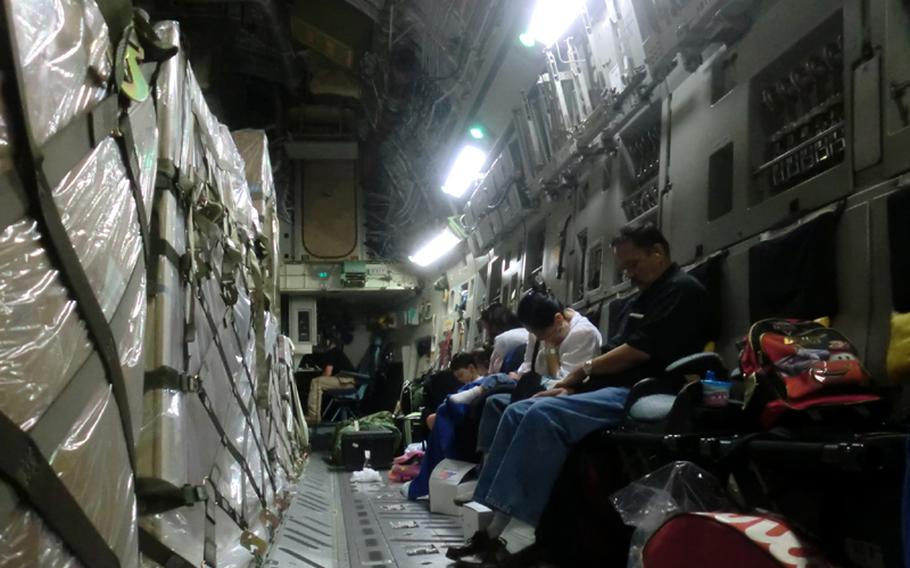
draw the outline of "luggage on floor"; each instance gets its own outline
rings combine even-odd
[[[651,536],[644,548],[642,558],[643,568],[688,568],[694,566],[702,568],[726,568],[733,566],[740,568],[824,568],[830,566],[823,556],[795,532],[785,520],[769,515],[745,515],[726,513],[687,513],[671,518]]]

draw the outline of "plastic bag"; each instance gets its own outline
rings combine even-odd
[[[374,469],[368,467],[358,471],[354,472],[351,477],[351,483],[369,483],[380,482],[382,479],[380,474]]]
[[[628,567],[642,567],[642,551],[649,537],[668,520],[678,514],[692,512],[731,511],[736,510],[724,488],[714,476],[691,462],[677,461],[662,467],[621,489],[611,496],[611,501],[625,524],[636,527],[629,551]]]

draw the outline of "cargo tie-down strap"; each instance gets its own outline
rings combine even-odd
[[[148,558],[164,568],[196,568],[192,563],[169,548],[148,531],[140,525],[138,532],[139,547],[143,556]]]
[[[231,372],[229,359],[221,342],[219,331],[215,320],[204,299],[204,295],[200,292],[197,296],[205,318],[211,329],[214,341],[230,384],[232,394],[240,406],[246,422],[253,433],[253,437],[258,451],[263,462],[263,466],[269,478],[273,491],[277,488],[276,481],[259,437],[255,436],[250,410],[243,401]],[[255,384],[250,370],[245,361],[241,356],[241,362],[244,372],[252,393],[255,393]],[[238,348],[242,353],[242,345],[233,326],[231,326]],[[256,419],[260,421],[260,433],[262,430],[261,417],[256,413]]]
[[[121,565],[113,551],[58,476],[33,440],[4,414],[0,413],[0,437],[3,441],[3,449],[0,453],[0,474],[13,485],[20,497],[29,503],[83,565],[101,568],[117,568]]]
[[[177,488],[159,480],[137,479],[137,492],[140,497],[140,515],[153,514],[202,502],[205,508],[204,562],[206,566],[216,567],[216,520],[213,507],[221,509],[229,519],[243,531],[248,531],[249,525],[242,512],[235,509],[219,490],[212,479],[211,470],[202,485]],[[224,446],[241,468],[263,508],[267,506],[264,496],[246,459],[228,436],[204,388],[200,376],[190,375],[166,366],[146,373],[144,388],[146,392],[158,389],[168,389],[198,396],[201,404]],[[184,559],[148,533],[140,535],[140,549],[142,553],[165,567],[185,568]]]
[[[149,220],[141,187],[141,172],[130,112],[133,103],[146,101],[150,95],[148,86],[157,71],[158,65],[178,52],[176,47],[165,48],[149,23],[140,12],[133,12],[129,2],[107,0],[98,3],[106,19],[115,48],[115,70],[111,94],[91,109],[71,121],[34,152],[40,172],[49,187],[53,188],[103,141],[112,137],[116,143],[128,176],[147,265],[152,252],[149,237]],[[121,28],[123,19],[128,24]],[[140,66],[137,55],[143,62]]]
[[[100,355],[118,407],[131,464],[135,470],[135,457],[132,424],[124,377],[114,337],[109,325],[82,265],[79,260],[53,199],[52,189],[42,167],[44,161],[39,149],[35,144],[27,118],[22,71],[16,64],[14,37],[8,3],[4,3],[1,16],[3,25],[0,31],[0,63],[7,74],[16,78],[16,82],[4,82],[5,96],[9,109],[19,110],[10,114],[10,130],[16,147],[20,154],[18,173],[28,196],[33,210],[37,212],[41,235],[49,241],[48,253],[56,266],[60,267],[60,275],[76,302],[76,309],[85,323],[89,336]]]
[[[204,388],[202,380],[197,376],[189,375],[168,367],[163,367],[146,373],[145,384],[145,390],[168,389],[197,395],[203,409],[206,413],[217,433],[222,444],[240,466],[254,490],[264,509],[267,505],[265,496],[246,458],[229,437],[215,410],[210,398]],[[153,491],[148,492],[140,491],[145,507],[160,509],[162,505],[158,495]],[[190,503],[171,495],[169,500],[173,509]],[[250,425],[251,434],[255,439],[255,433]],[[199,500],[204,500],[207,496],[202,496]]]
[[[65,228],[53,197],[53,188],[104,140],[114,134],[130,178],[142,241],[148,259],[148,220],[139,180],[138,160],[126,103],[117,94],[111,95],[70,123],[43,145],[37,146],[29,121],[23,73],[18,61],[11,8],[8,2],[0,6],[0,70],[4,79],[2,96],[7,103],[13,147],[17,150],[15,176],[7,180],[19,202],[3,215],[4,222],[12,215],[22,218],[30,211],[36,215],[41,234],[48,244],[46,248],[64,284],[75,300],[77,311],[98,354],[117,405],[131,470],[135,471],[135,444],[124,375],[113,333]],[[119,568],[119,559],[49,463],[33,439],[6,416],[0,413],[0,439],[4,439],[4,448],[0,455],[0,473],[14,488],[18,496],[31,506],[74,556],[86,567]],[[100,0],[98,4],[104,16],[115,46],[119,44],[125,28],[130,27],[134,14],[130,1]],[[145,53],[157,57],[170,57],[148,41],[148,22],[139,22],[131,34],[152,47]]]
[[[16,173],[23,189],[19,195],[37,215],[41,233],[50,245],[46,250],[58,268],[60,277],[76,301],[76,308],[99,355],[117,405],[132,471],[135,465],[134,439],[124,376],[113,334],[70,240],[53,199],[52,190],[43,167],[45,155],[36,144],[29,126],[22,69],[17,65],[17,49],[9,2],[0,6],[0,69],[7,80],[3,82],[3,96],[10,111],[8,118],[14,148],[18,151]],[[0,415],[0,436],[4,441],[4,448],[0,455],[0,471],[19,496],[27,502],[59,537],[72,554],[85,566],[118,568],[120,564],[117,557],[31,438],[4,415]]]

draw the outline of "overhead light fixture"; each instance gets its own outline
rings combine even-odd
[[[526,32],[519,35],[519,39],[521,43],[525,46],[530,48],[536,46],[536,41],[531,34]]]
[[[457,198],[462,196],[469,188],[473,182],[477,180],[481,172],[481,169],[486,161],[486,152],[476,146],[468,145],[464,146],[459,153],[442,187],[444,192]]]
[[[523,44],[530,47],[535,41],[549,47],[556,43],[565,33],[580,14],[584,8],[585,0],[537,0],[527,32],[521,35],[520,39]]]
[[[470,136],[476,140],[482,140],[485,136],[485,131],[483,127],[479,125],[473,125],[469,130]]]
[[[458,245],[461,239],[454,234],[447,226],[436,236],[419,249],[417,252],[409,257],[410,261],[419,266],[424,267],[431,265],[448,253]]]

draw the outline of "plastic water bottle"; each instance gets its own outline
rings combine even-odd
[[[369,450],[364,450],[364,461],[362,469],[364,470],[371,469],[372,469],[372,465],[370,460],[371,456],[371,451]]]

